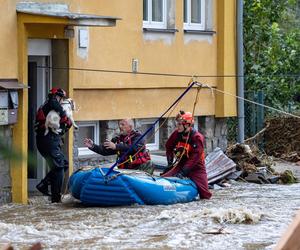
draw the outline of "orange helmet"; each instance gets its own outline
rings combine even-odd
[[[177,120],[181,121],[184,124],[194,124],[194,119],[192,113],[188,112],[186,112],[180,111],[180,113],[177,117]]]

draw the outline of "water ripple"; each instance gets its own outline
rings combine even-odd
[[[236,183],[229,188],[218,190],[213,190],[213,198],[209,200],[165,206],[141,206],[93,208],[84,207],[70,199],[64,204],[51,204],[45,199],[41,197],[34,197],[28,206],[12,204],[2,206],[0,216],[0,245],[9,242],[17,249],[25,249],[32,243],[41,242],[45,249],[195,249],[272,249],[291,221],[293,216],[300,207],[300,184],[288,185],[261,185]]]

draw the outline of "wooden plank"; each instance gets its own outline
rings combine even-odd
[[[300,210],[299,210],[293,221],[289,226],[287,230],[283,235],[279,241],[277,245],[274,250],[299,250],[300,248],[300,242],[299,238],[300,232]]]

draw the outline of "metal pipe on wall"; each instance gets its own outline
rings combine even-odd
[[[243,0],[237,0],[237,28],[236,26],[237,32],[237,71],[238,75],[237,82],[238,95],[240,98],[238,98],[238,134],[237,139],[238,143],[243,143],[244,141],[244,132],[245,122],[244,105],[244,101],[242,98],[244,98],[244,64],[243,57],[244,59],[243,46]]]

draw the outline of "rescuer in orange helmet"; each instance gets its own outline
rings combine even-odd
[[[194,120],[192,113],[188,112],[180,111],[175,119],[176,123],[176,128],[175,130],[168,139],[166,143],[166,154],[168,162],[168,167],[167,171],[161,176],[166,177],[176,176],[181,178],[186,177],[190,178],[196,184],[199,193],[200,199],[209,199],[212,195],[208,188],[208,184],[207,175],[205,167],[204,140],[204,136],[193,128]]]

